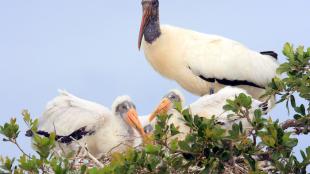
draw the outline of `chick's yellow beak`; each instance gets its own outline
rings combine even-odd
[[[143,138],[145,137],[145,133],[141,123],[138,117],[137,111],[136,110],[132,108],[132,109],[129,110],[126,115],[127,115],[126,118],[126,120],[129,125],[137,130]]]
[[[163,99],[155,110],[150,116],[149,118],[149,122],[150,122],[158,115],[162,114],[166,114],[168,111],[172,103],[171,102],[168,98],[163,98]]]

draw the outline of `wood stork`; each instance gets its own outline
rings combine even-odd
[[[154,69],[166,78],[174,80],[191,93],[201,96],[207,94],[211,94],[226,86],[237,86],[246,90],[253,97],[257,99],[261,96],[265,88],[272,78],[276,76],[276,71],[278,64],[276,60],[277,54],[272,51],[267,51],[259,53],[251,50],[247,48],[243,45],[235,41],[216,35],[209,35],[185,29],[167,25],[160,25],[159,14],[159,0],[142,0],[143,14],[141,23],[138,43],[138,47],[143,49],[145,56]]]
[[[159,105],[158,105],[153,113],[149,114],[147,119],[146,121],[146,116],[142,117],[144,118],[143,124],[145,133],[149,134],[150,133],[154,130],[154,127],[156,123],[156,116],[162,114],[172,115],[173,116],[169,119],[167,124],[171,124],[172,123],[177,127],[179,128],[180,134],[170,137],[169,140],[177,137],[179,140],[183,140],[186,136],[189,131],[190,131],[189,127],[185,126],[185,125],[182,119],[182,114],[177,111],[174,104],[178,102],[182,105],[184,105],[185,101],[185,99],[180,91],[173,89],[175,90],[171,90],[168,94],[163,97]]]
[[[226,103],[226,99],[233,99],[237,96],[242,93],[248,95],[244,89],[233,87],[228,86],[211,95],[206,95],[200,98],[188,106],[187,107],[190,111],[192,115],[197,115],[210,119],[211,119],[214,114],[216,120],[224,129],[229,130],[231,129],[233,124],[236,123],[242,122],[244,130],[248,130],[252,128],[250,122],[245,118],[241,118],[237,116],[228,117],[228,115],[235,114],[232,112],[225,112],[223,107]],[[184,103],[184,98],[180,91],[176,90],[173,90],[166,95],[165,95],[155,111],[149,118],[149,122],[152,122],[144,127],[148,133],[151,130],[150,125],[154,125],[156,121],[154,121],[156,116],[163,113],[172,114],[171,122],[178,126],[182,130],[179,132],[187,133],[188,128],[184,124],[182,115],[175,109],[174,103],[179,102]],[[249,112],[249,116],[252,121],[254,115],[254,111],[259,108],[265,113],[267,112],[269,108],[268,104],[254,99],[252,99],[252,107]]]
[[[75,130],[83,131],[82,134],[86,132],[87,136],[82,137],[78,142],[81,145],[86,144],[89,151],[92,155],[98,158],[102,156],[105,153],[111,151],[122,151],[133,145],[136,139],[139,138],[144,137],[144,131],[138,118],[135,106],[129,96],[121,96],[116,98],[112,106],[112,111],[102,105],[79,98],[65,91],[60,91],[61,94],[48,103],[43,115],[39,120],[39,124],[38,128],[40,131],[51,132],[55,131],[57,135],[69,135],[77,131]],[[70,150],[76,150],[76,143],[72,143],[62,147],[67,153]]]

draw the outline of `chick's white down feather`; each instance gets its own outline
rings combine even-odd
[[[244,90],[239,88],[231,87],[230,88],[229,86],[222,89],[216,93],[212,95],[206,95],[200,98],[196,101],[188,106],[192,114],[202,116],[200,117],[210,118],[214,115],[217,121],[224,123],[223,128],[227,129],[231,129],[233,124],[235,123],[239,123],[241,121],[245,130],[248,130],[252,128],[251,124],[248,122],[247,118],[241,118],[238,116],[228,117],[228,115],[233,114],[235,114],[231,111],[227,112],[224,111],[223,106],[228,102],[225,102],[229,99],[234,100],[236,96],[237,96],[242,93],[246,94],[247,96],[251,96]],[[260,105],[264,103],[262,102],[252,98],[252,107],[249,112],[249,116],[251,120],[253,119],[255,110],[260,108]]]
[[[227,86],[216,93],[211,95],[206,95],[200,98],[185,108],[189,108],[192,115],[196,115],[210,119],[214,115],[216,120],[222,124],[222,128],[229,130],[231,129],[233,124],[236,123],[238,124],[241,121],[245,130],[248,130],[252,128],[251,125],[246,118],[241,118],[237,116],[232,117],[228,117],[229,114],[233,114],[233,112],[225,112],[223,107],[226,103],[226,99],[233,99],[240,94],[243,93],[250,96],[245,90],[239,88]],[[169,124],[173,123],[177,127],[179,127],[181,134],[177,136],[180,139],[184,139],[186,135],[189,131],[189,128],[184,124],[183,117],[178,111],[171,107],[167,114],[172,116],[168,123]],[[252,120],[254,115],[254,110],[260,108],[261,102],[252,98],[252,108],[249,116]],[[178,96],[179,94],[181,99],[184,98],[180,91],[177,92]],[[156,122],[156,119],[150,123],[154,126]]]
[[[139,138],[139,134],[134,130],[122,119],[120,115],[115,115],[115,107],[124,101],[131,101],[131,99],[127,96],[118,97],[113,104],[113,112],[104,106],[90,101],[79,98],[65,91],[60,91],[60,95],[51,100],[47,105],[42,117],[39,120],[39,125],[38,129],[43,131],[52,132],[56,131],[56,135],[68,135],[80,128],[86,126],[86,130],[92,130],[96,132],[90,136],[86,136],[77,142],[81,145],[86,144],[90,153],[97,157],[99,157],[113,148],[119,146],[113,150],[117,151],[121,151],[132,145],[135,138]],[[62,148],[67,152],[71,150],[76,150],[77,144],[74,142],[69,145],[61,144]],[[132,134],[128,133],[132,131]]]
[[[142,45],[146,58],[155,70],[165,77],[176,81],[185,89],[193,93],[201,96],[209,93],[211,88],[217,91],[225,86],[218,83],[213,84],[206,81],[198,76],[201,75],[206,78],[211,78],[231,80],[242,80],[251,82],[264,87],[270,82],[272,78],[276,76],[276,69],[278,65],[277,61],[272,57],[268,55],[263,55],[247,48],[238,42],[216,35],[209,35],[189,30],[167,25],[161,25],[161,35],[154,41],[151,44],[142,39]],[[238,86],[245,89],[246,89],[250,95],[257,99],[261,96],[263,89],[244,85]]]

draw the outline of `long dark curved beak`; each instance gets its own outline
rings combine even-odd
[[[141,23],[140,28],[139,34],[138,45],[138,49],[140,50],[141,45],[142,41],[145,28],[148,23],[151,16],[151,6],[147,4],[143,5],[143,14]]]

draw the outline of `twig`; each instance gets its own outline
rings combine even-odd
[[[93,156],[88,150],[88,149],[85,148],[85,146],[80,146],[82,147],[84,151],[86,151],[88,157],[95,162],[95,163],[98,167],[103,168],[104,166],[101,162],[97,161],[99,160]]]
[[[80,146],[74,158],[71,163],[70,168],[73,168],[76,160],[79,155],[81,151],[82,147]]]
[[[66,154],[61,144],[62,143],[60,143],[57,141],[56,141],[59,147],[63,153],[64,154]],[[56,128],[55,124],[54,123],[53,121],[53,126],[55,134],[57,135]]]
[[[125,143],[122,142],[120,143],[109,150],[106,154],[108,154],[112,153],[113,150],[123,145],[127,146],[128,147],[133,147]]]
[[[304,125],[302,123],[298,123],[298,121],[293,119],[289,119],[291,120],[288,120],[284,122],[283,121],[281,128],[282,126],[282,129],[286,130],[286,129],[294,127],[300,127]]]
[[[99,162],[97,158],[96,158],[89,152],[87,148],[86,149],[84,144],[83,147],[78,141],[74,141],[86,152],[86,155],[92,160],[93,160],[98,167],[102,168],[105,166],[100,162]]]
[[[29,158],[31,158],[29,155],[24,152],[17,142],[17,140],[15,139],[10,139],[9,141],[16,145],[21,152]]]
[[[304,120],[299,120],[291,119],[286,121],[281,124],[282,129],[287,130],[285,129],[293,128],[297,131],[295,131],[296,134],[300,134],[304,132],[310,132],[310,125],[307,125]]]

